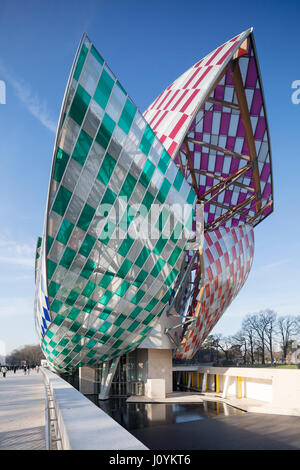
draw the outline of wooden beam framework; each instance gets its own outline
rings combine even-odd
[[[231,73],[232,79],[240,110],[241,117],[245,132],[245,136],[249,152],[251,162],[256,162],[257,158],[255,145],[254,138],[246,96],[243,84],[243,81],[240,69],[238,60],[236,60],[231,62]],[[260,180],[258,166],[254,164],[253,171],[253,176],[254,186],[256,193],[256,211],[260,211],[262,203],[261,202],[261,195]]]
[[[186,137],[188,138],[185,139],[189,142],[203,146],[222,153],[248,161],[252,160],[251,159],[248,155],[244,155],[237,152],[232,151],[228,149],[220,147],[210,143],[202,141],[199,141],[195,139]]]
[[[252,195],[247,199],[239,204],[235,206],[222,215],[206,227],[206,230],[209,231],[209,230],[218,228],[221,224],[225,223],[229,218],[233,217],[235,213],[236,213],[241,209],[249,204],[255,199],[256,199],[256,195]]]

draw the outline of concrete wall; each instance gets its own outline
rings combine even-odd
[[[46,369],[42,369],[45,379],[49,384],[52,396],[54,401],[59,431],[62,441],[62,450],[148,450],[143,444],[109,416],[68,383],[52,372]]]
[[[196,366],[174,366],[172,371],[188,371],[189,374],[193,371],[200,374],[200,384],[199,391],[204,391],[201,386],[202,382],[201,378],[206,374],[207,378],[207,391],[212,390],[212,377],[219,376],[219,392],[222,393],[223,398],[227,397],[246,398],[253,399],[267,404],[269,409],[282,414],[287,414],[300,415],[300,370],[295,369],[291,370],[286,369],[262,368],[208,367]],[[268,408],[264,408],[266,413]],[[254,408],[250,411],[255,411]]]

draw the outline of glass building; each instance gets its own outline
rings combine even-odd
[[[86,35],[82,39],[75,57],[64,97],[56,136],[46,209],[43,236],[38,239],[36,257],[35,321],[42,349],[53,370],[60,372],[71,371],[78,367],[112,363],[118,358],[139,349],[170,349],[177,358],[188,359],[192,357],[243,285],[250,271],[254,252],[254,227],[265,219],[273,210],[273,197],[270,143],[262,85],[252,29],[248,29],[224,44],[198,62],[176,80],[141,114],[119,81]]]

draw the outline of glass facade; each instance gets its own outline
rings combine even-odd
[[[273,211],[272,169],[268,127],[261,81],[252,30],[247,30],[224,44],[198,62],[170,85],[142,115],[100,54],[85,34],[80,43],[71,72],[62,106],[55,144],[43,236],[38,240],[36,256],[35,320],[43,351],[54,370],[63,372],[79,366],[99,364],[131,352],[146,339],[165,313],[182,317],[175,336],[170,333],[178,357],[191,358],[245,282],[251,267],[254,247],[253,228]],[[204,244],[191,247],[187,243],[197,231],[196,201],[203,207]]]

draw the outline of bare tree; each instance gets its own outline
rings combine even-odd
[[[265,327],[265,331],[266,345],[268,349],[270,354],[271,364],[273,364],[273,346],[274,336],[276,332],[276,323],[277,315],[274,311],[270,310],[266,310],[260,313],[260,314],[264,320]]]
[[[41,359],[44,359],[44,355],[39,345],[25,345],[27,346],[13,350],[11,354],[6,357],[7,363],[11,365],[21,365],[22,361],[26,361],[27,364],[32,365],[40,364]]]
[[[243,361],[245,365],[247,361],[247,355],[248,349],[247,344],[247,340],[246,336],[242,330],[233,335],[232,338],[233,342],[233,346],[237,349],[239,349],[243,357]]]
[[[281,345],[283,353],[284,361],[286,364],[286,359],[289,347],[291,342],[299,332],[299,319],[296,317],[289,316],[279,317],[278,320],[277,325],[281,339]]]
[[[242,333],[245,338],[248,345],[248,350],[250,353],[251,363],[254,364],[255,360],[254,356],[255,344],[256,340],[255,335],[255,331],[250,320],[251,315],[249,315],[243,320],[242,325]]]

